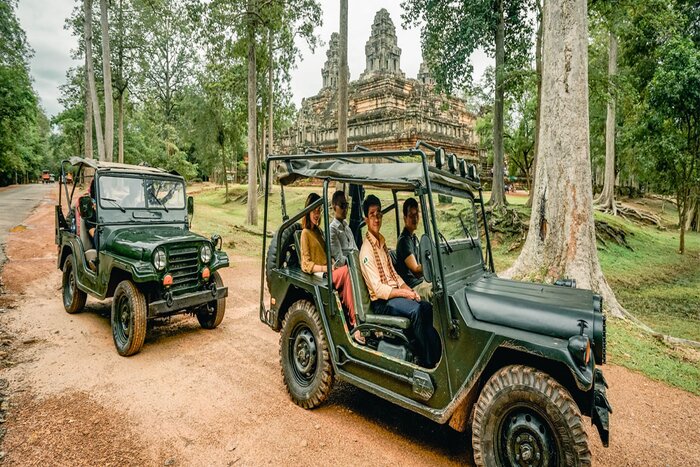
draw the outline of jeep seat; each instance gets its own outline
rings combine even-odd
[[[369,293],[360,269],[359,253],[355,249],[347,256],[347,260],[352,288],[356,316],[361,323],[376,324],[405,330],[410,328],[410,320],[407,318],[376,314],[372,312]]]
[[[76,216],[79,220],[78,225],[78,231],[79,237],[83,246],[85,259],[88,265],[90,261],[93,261],[98,257],[91,237],[88,232],[89,228],[88,224],[85,220],[80,214],[79,209],[76,209]]]

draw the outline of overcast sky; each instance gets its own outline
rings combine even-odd
[[[35,88],[41,98],[41,104],[50,117],[62,110],[58,100],[60,94],[58,86],[65,82],[65,74],[69,67],[79,65],[70,56],[70,49],[76,47],[76,39],[63,28],[65,20],[70,14],[74,5],[74,0],[20,0],[17,13],[22,27],[26,32],[30,46],[34,49],[35,55],[30,64]],[[407,77],[416,77],[422,59],[420,49],[419,28],[404,30],[401,26],[401,13],[400,0],[349,0],[348,59],[351,80],[356,80],[364,70],[365,64],[364,47],[369,37],[374,16],[382,8],[387,8],[397,30],[398,46],[402,49],[401,66]],[[323,25],[316,31],[325,44],[313,53],[301,43],[302,60],[292,74],[292,88],[295,103],[299,106],[302,98],[315,95],[322,86],[321,69],[326,59],[327,46],[332,32],[339,31],[339,0],[321,0],[323,11]],[[473,58],[475,74],[478,78],[492,61],[478,52]]]

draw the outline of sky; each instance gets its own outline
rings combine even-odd
[[[40,96],[41,104],[49,116],[54,116],[62,110],[58,100],[60,96],[59,85],[64,83],[67,70],[71,67],[80,65],[78,61],[71,59],[69,51],[77,46],[76,40],[64,27],[65,20],[70,14],[75,4],[75,0],[20,0],[17,15],[27,35],[27,39],[35,54],[30,63],[35,89]],[[388,10],[396,28],[398,44],[402,51],[400,66],[407,77],[416,77],[422,58],[420,50],[420,28],[405,30],[401,27],[401,0],[349,0],[348,29],[348,61],[350,72],[350,80],[356,80],[365,68],[365,45],[370,36],[372,22],[377,11],[384,7]],[[331,34],[339,30],[339,0],[320,0],[323,11],[323,24],[316,32],[324,43],[313,52],[303,43],[298,43],[303,57],[293,72],[291,85],[294,103],[299,107],[302,98],[316,95],[322,86],[321,68],[326,60],[326,53]],[[484,69],[493,62],[483,54],[477,52],[472,58],[477,81],[483,73]]]

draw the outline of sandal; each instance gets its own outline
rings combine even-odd
[[[354,341],[361,345],[365,345],[366,343],[364,336],[362,336],[360,331],[358,330],[356,330],[353,335],[353,339],[356,340]]]

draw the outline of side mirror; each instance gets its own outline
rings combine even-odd
[[[188,196],[187,201],[187,208],[188,224],[188,228],[190,228],[192,224],[192,220],[194,211],[194,199],[192,196]]]
[[[423,275],[426,281],[432,283],[434,274],[433,267],[433,259],[434,245],[430,237],[425,233],[421,238],[419,245],[420,256],[420,260],[423,270]]]

